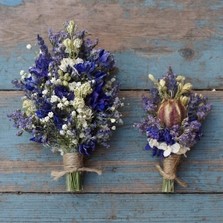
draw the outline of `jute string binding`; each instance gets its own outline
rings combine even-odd
[[[97,175],[101,175],[102,173],[102,171],[98,169],[94,168],[83,167],[83,157],[81,154],[75,153],[67,153],[63,156],[63,160],[64,170],[62,171],[53,171],[52,170],[51,175],[55,181],[56,180],[57,180],[68,173],[77,172],[93,172],[99,174]]]
[[[163,164],[163,170],[162,167],[158,164],[157,163],[156,167],[159,172],[164,178],[165,179],[171,180],[175,180],[179,185],[183,187],[187,187],[187,183],[178,178],[176,175],[178,164],[179,166],[181,156],[179,155],[172,155],[167,158],[164,159]]]

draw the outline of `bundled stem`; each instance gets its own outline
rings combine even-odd
[[[188,185],[186,183],[181,180],[176,176],[177,170],[178,167],[181,159],[181,155],[176,155],[174,154],[164,159],[163,164],[163,170],[158,164],[156,167],[160,173],[163,177],[162,190],[162,192],[169,193],[174,192],[174,184],[175,180],[180,186],[185,187]]]
[[[66,187],[68,192],[77,192],[82,190],[83,189],[82,178],[82,173],[77,171],[76,172],[68,173],[66,175]]]
[[[83,157],[81,154],[77,153],[68,153],[63,156],[64,169],[70,172],[66,173],[66,185],[67,191],[72,192],[77,192],[82,190],[83,189],[82,182],[82,176],[81,178],[82,173],[77,170],[82,167],[83,167]],[[76,171],[71,172],[74,167],[76,168]]]
[[[94,168],[83,167],[83,157],[81,154],[77,153],[66,153],[63,157],[64,170],[60,171],[52,171],[50,175],[54,177],[54,180],[56,180],[65,175],[66,175],[67,192],[68,191],[73,192],[77,191],[81,191],[83,189],[82,182],[82,172],[94,172],[98,174],[99,175],[101,175],[102,171]]]

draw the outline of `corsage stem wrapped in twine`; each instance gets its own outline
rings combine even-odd
[[[63,162],[64,170],[60,171],[52,171],[51,174],[54,180],[57,180],[65,175],[66,175],[67,191],[78,191],[82,190],[82,181],[81,176],[82,172],[93,172],[99,174],[97,175],[101,175],[102,173],[102,171],[98,169],[94,168],[92,168],[84,167],[83,160],[83,155],[82,155],[78,153],[65,153],[63,157]]]
[[[170,67],[168,71],[163,78],[156,80],[153,75],[149,74],[149,79],[154,83],[154,87],[150,90],[150,97],[143,97],[143,106],[147,114],[146,118],[140,123],[135,125],[143,132],[146,133],[148,143],[145,148],[148,150],[152,150],[154,156],[162,157],[162,167],[159,165],[155,165],[159,172],[163,177],[162,192],[174,192],[174,186],[175,180],[181,187],[185,187],[188,185],[177,177],[177,169],[180,163],[182,155],[186,156],[186,154],[200,138],[202,134],[201,129],[202,123],[211,109],[211,105],[207,103],[207,98],[200,94],[194,93],[192,90],[192,85],[189,83],[185,83],[185,77],[180,75],[175,75]]]
[[[178,178],[176,174],[177,174],[177,169],[180,163],[181,157],[181,155],[176,155],[174,154],[168,157],[163,160],[163,168],[159,165],[157,163],[156,167],[159,172],[163,177],[162,192],[174,192],[174,181],[176,181],[179,185],[183,187],[187,187],[187,183]]]

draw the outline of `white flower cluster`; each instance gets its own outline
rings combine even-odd
[[[188,147],[183,146],[178,143],[174,143],[173,145],[168,145],[164,142],[159,142],[155,139],[149,138],[148,141],[149,145],[151,148],[156,147],[159,149],[164,151],[163,155],[165,156],[163,157],[166,157],[170,155],[172,153],[180,155],[182,154],[185,155],[188,150],[189,152],[190,148]]]
[[[51,119],[52,119],[54,115],[53,112],[49,112],[48,115],[43,118],[40,119],[40,122],[45,123],[49,122],[50,120]]]

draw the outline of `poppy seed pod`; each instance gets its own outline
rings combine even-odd
[[[166,100],[162,103],[161,104],[158,110],[158,111],[157,115],[161,122],[167,127],[172,127],[173,125],[180,124],[186,116],[186,109],[180,100],[172,99],[168,99],[170,100]]]

